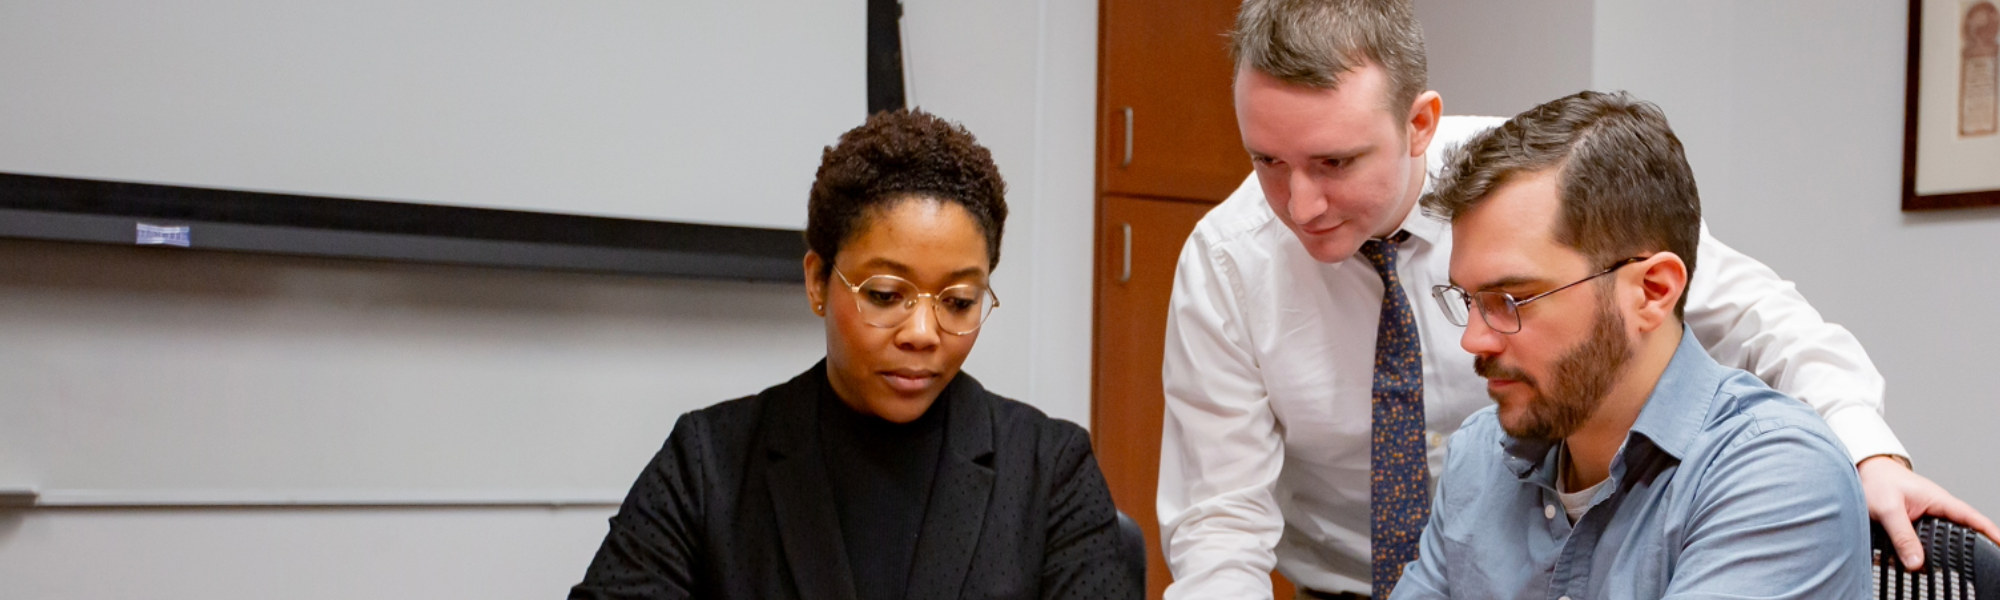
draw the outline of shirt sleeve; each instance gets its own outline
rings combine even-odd
[[[1781,279],[1771,268],[1717,241],[1703,223],[1695,265],[1684,316],[1698,339],[1718,363],[1751,372],[1772,387],[1811,405],[1837,434],[1853,462],[1883,453],[1908,458],[1907,452],[1883,419],[1884,380],[1856,338],[1843,327],[1825,321],[1788,280]]]
[[[1445,509],[1447,505],[1447,494],[1452,494],[1454,477],[1447,475],[1438,479],[1429,514],[1419,540],[1419,556],[1416,560],[1406,565],[1388,600],[1447,600],[1452,597],[1448,570],[1450,565],[1445,552],[1446,545],[1440,532],[1450,517]]]
[[[1683,600],[1702,598],[1838,599],[1860,600],[1869,596],[1868,518],[1857,476],[1832,441],[1796,427],[1772,426],[1764,422],[1754,424],[1717,457],[1701,482],[1664,598]]]
[[[609,531],[582,580],[569,593],[570,600],[647,599],[680,599],[693,597],[697,588],[695,563],[699,558],[700,495],[694,490],[704,489],[702,465],[700,459],[701,431],[686,414],[679,419],[670,438],[634,484],[618,513],[610,519]]]
[[[1284,443],[1247,337],[1231,266],[1198,226],[1181,252],[1170,302],[1163,363],[1165,405],[1157,502],[1163,549],[1176,583],[1165,592],[1169,600],[1193,598],[1272,598],[1270,574],[1276,563],[1274,548],[1283,530],[1283,517],[1273,491],[1283,462]]]

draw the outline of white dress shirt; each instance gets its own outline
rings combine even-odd
[[[1165,414],[1157,505],[1164,547],[1175,581],[1166,598],[1271,598],[1268,572],[1275,568],[1300,587],[1331,592],[1369,592],[1371,388],[1383,283],[1367,260],[1317,263],[1268,206],[1254,175],[1199,222],[1180,255],[1170,306],[1164,361]],[[1881,416],[1884,382],[1856,339],[1842,327],[1826,322],[1789,283],[1762,264],[1716,241],[1703,226],[1685,314],[1687,323],[1717,362],[1754,373],[1773,387],[1812,405],[1841,439],[1855,460],[1882,454],[1908,456]],[[1398,272],[1420,329],[1429,459],[1433,476],[1443,468],[1444,441],[1467,416],[1492,402],[1459,341],[1463,329],[1449,323],[1429,293],[1433,285],[1448,284],[1451,227],[1418,208],[1402,224],[1412,237],[1399,247]],[[1505,119],[1486,117],[1445,117],[1427,153],[1428,171],[1434,180],[1448,149]]]

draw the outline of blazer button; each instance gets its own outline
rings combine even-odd
[[[1552,504],[1548,505],[1545,505],[1544,515],[1546,519],[1553,519],[1557,512],[1556,507]]]

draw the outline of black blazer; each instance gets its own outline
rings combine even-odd
[[[583,580],[570,591],[571,599],[623,598],[804,599],[852,600],[856,593],[815,423],[826,379],[824,362],[782,385],[681,416],[665,444],[631,489]],[[940,461],[913,557],[906,597],[913,599],[1142,598],[1144,579],[1119,560],[1116,510],[1082,427],[1050,418],[1033,407],[992,394],[970,376],[960,372],[939,396],[950,403]]]

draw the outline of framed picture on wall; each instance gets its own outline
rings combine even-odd
[[[1910,0],[1910,7],[1902,207],[1904,211],[2000,205],[2000,0]]]

